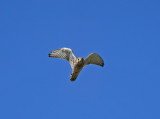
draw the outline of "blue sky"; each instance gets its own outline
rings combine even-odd
[[[3,119],[159,119],[160,117],[160,66],[160,3],[158,0],[136,0],[132,1],[124,0],[115,0],[111,1],[101,0],[56,0],[22,0],[7,0],[0,2],[0,34],[1,56],[0,60],[1,64],[0,87],[0,118]],[[57,49],[63,47],[68,47],[72,49],[77,57],[86,57],[93,52],[98,53],[104,60],[105,64],[103,68],[95,65],[89,65],[83,69],[75,82],[69,82],[70,76],[72,71],[68,62],[64,60],[49,58],[48,53],[53,50]]]

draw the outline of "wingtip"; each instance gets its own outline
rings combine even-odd
[[[101,66],[104,67],[104,63],[103,62]]]

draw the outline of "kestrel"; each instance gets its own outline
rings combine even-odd
[[[72,73],[71,76],[70,81],[75,81],[80,72],[86,65],[93,64],[98,65],[103,67],[104,66],[104,62],[103,60],[98,54],[94,53],[89,54],[84,60],[82,57],[80,57],[76,58],[73,52],[70,48],[59,48],[61,49],[57,49],[52,51],[48,54],[50,58],[51,57],[52,57],[64,59],[68,60],[70,64],[72,69]]]

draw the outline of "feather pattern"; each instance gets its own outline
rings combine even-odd
[[[59,48],[61,49],[54,50],[49,53],[49,57],[52,57],[64,59],[68,60],[73,70],[74,62],[74,61],[76,58],[73,52],[70,48]]]
[[[92,53],[88,55],[84,60],[84,66],[91,64],[93,64],[98,65],[103,67],[104,66],[104,62],[102,58],[97,54],[96,53]]]

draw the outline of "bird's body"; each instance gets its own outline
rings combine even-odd
[[[81,57],[79,57],[74,60],[74,65],[73,70],[71,75],[71,79],[69,80],[73,81],[76,80],[77,77],[80,72],[83,68],[84,64],[84,59]]]
[[[81,57],[76,58],[74,55],[73,51],[69,48],[62,48],[55,50],[51,51],[51,53],[49,53],[49,57],[52,57],[64,59],[68,60],[72,68],[71,81],[75,81],[80,72],[85,66],[89,64],[93,64],[98,65],[103,67],[104,66],[104,62],[102,58],[97,54],[95,53],[91,53],[91,54],[87,56],[88,57],[84,59]]]

